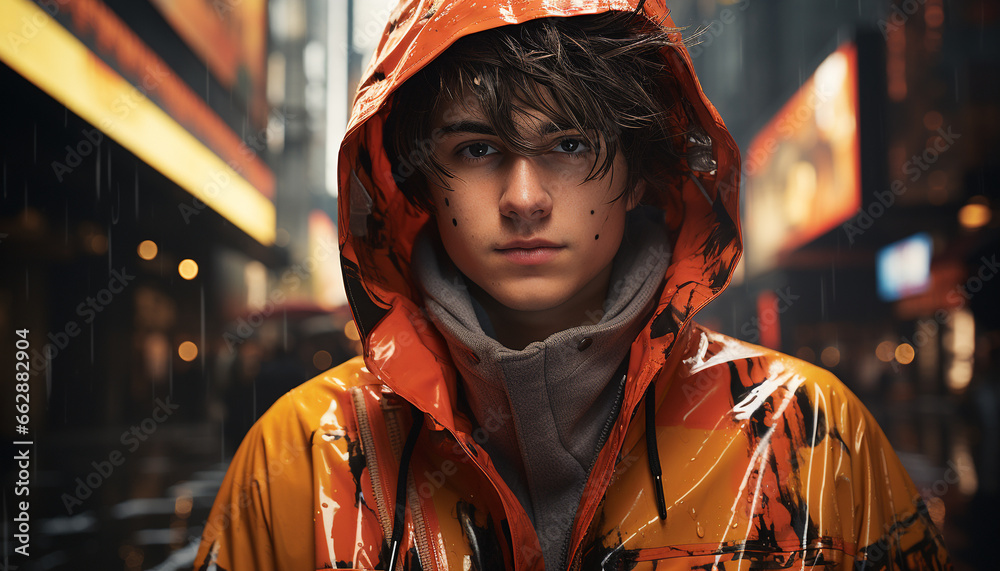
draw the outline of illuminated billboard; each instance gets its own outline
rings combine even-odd
[[[252,122],[258,130],[266,126],[268,112],[266,98],[267,0],[241,0],[237,2],[221,2],[217,0],[149,0],[169,24],[204,63],[222,85],[242,98],[247,104]]]
[[[276,216],[273,198],[276,184],[273,173],[258,156],[143,40],[100,0],[65,0],[42,7],[28,0],[5,0],[0,3],[0,35],[7,40],[0,43],[0,60],[98,129],[265,246],[274,243]]]
[[[845,44],[825,59],[817,69],[752,141],[743,157],[746,186],[744,226],[748,273],[758,274],[779,264],[781,256],[807,243],[835,227],[855,213],[861,204],[860,163],[857,82],[857,52],[854,44]]]

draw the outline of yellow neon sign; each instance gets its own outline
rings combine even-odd
[[[276,216],[274,204],[218,156],[92,52],[81,42],[37,5],[27,0],[4,0],[0,5],[0,60],[96,127],[264,245],[273,245],[276,229]]]

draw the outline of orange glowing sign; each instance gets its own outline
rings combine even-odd
[[[854,44],[846,44],[831,54],[754,139],[744,155],[746,210],[744,220],[748,272],[756,274],[773,267],[781,255],[805,244],[828,231],[850,217],[861,205],[860,163],[857,82],[857,52]]]
[[[267,122],[266,83],[267,19],[266,10],[266,0],[245,0],[221,2],[217,0],[149,0],[152,4],[206,65],[223,86],[234,91],[247,102],[253,124],[260,130]]]

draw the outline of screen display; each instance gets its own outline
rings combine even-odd
[[[879,298],[885,301],[895,301],[908,296],[925,292],[930,284],[930,266],[932,250],[931,236],[926,233],[920,233],[888,245],[877,252],[877,285]]]

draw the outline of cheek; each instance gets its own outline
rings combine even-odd
[[[453,206],[454,202],[449,191],[435,187],[432,192],[436,195],[433,200],[436,210],[436,216],[439,228],[443,235],[447,228],[448,223],[454,227],[458,227],[458,213]]]
[[[576,219],[581,222],[580,227],[586,230],[589,240],[602,242],[612,240],[621,233],[624,220],[624,210],[617,204],[607,204],[602,200],[595,198],[588,204],[584,204],[578,211]]]
[[[585,217],[587,221],[588,234],[586,238],[596,249],[602,253],[606,250],[616,252],[621,243],[624,233],[627,210],[619,203],[609,205],[604,204],[596,205],[593,209],[594,215],[590,214],[591,210],[587,211]]]
[[[454,193],[447,196],[438,196],[436,219],[439,234],[444,245],[450,256],[454,259],[464,259],[470,252],[474,250],[473,245],[477,243],[475,209],[454,196]]]
[[[442,235],[449,230],[449,226],[453,228],[458,228],[460,224],[459,219],[462,215],[457,208],[453,207],[453,202],[450,197],[444,196],[438,204],[437,213],[438,225]]]
[[[457,232],[469,238],[474,233],[482,234],[485,227],[493,222],[487,217],[490,210],[491,204],[484,189],[474,187],[470,181],[453,181],[453,190],[438,187],[432,189],[433,202],[436,210],[435,215],[442,234]]]

